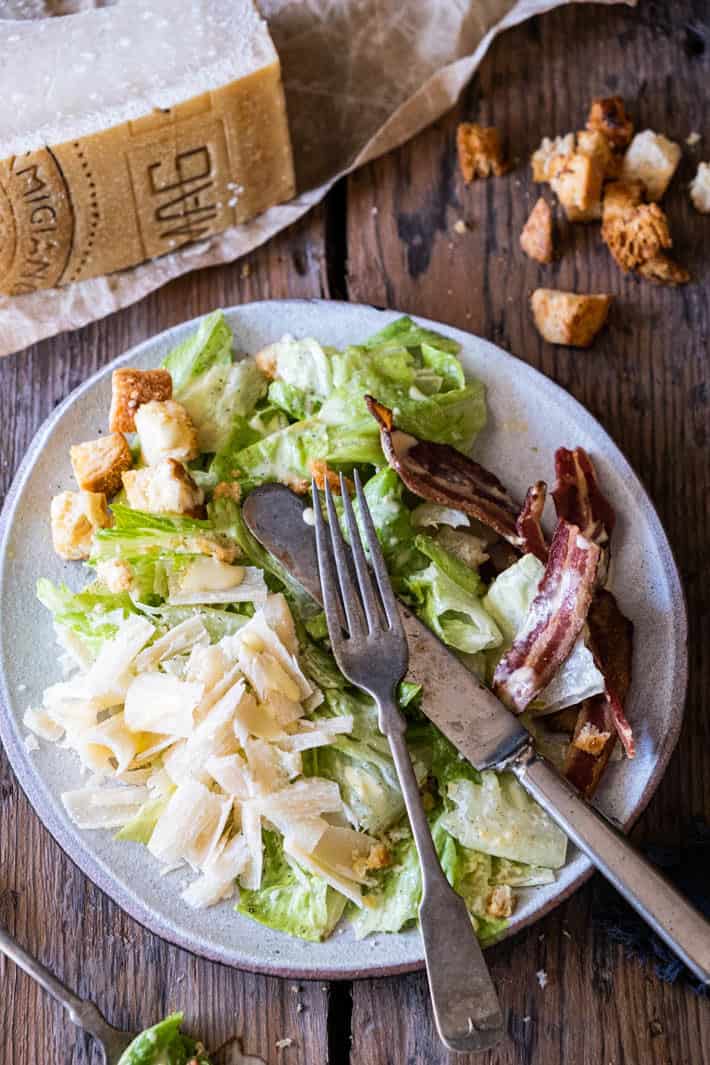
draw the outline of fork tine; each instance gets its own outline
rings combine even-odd
[[[335,562],[335,567],[341,594],[341,601],[344,609],[350,636],[362,636],[365,631],[365,620],[357,589],[351,577],[348,558],[328,480],[326,478],[324,489],[328,517],[330,536]]]
[[[365,538],[369,551],[381,598],[387,619],[391,628],[401,630],[402,628],[399,612],[372,519],[364,494],[358,469],[354,473],[356,492],[365,533]]]
[[[350,498],[346,490],[345,480],[341,472],[340,478],[345,517],[357,579],[368,622],[370,632],[375,632],[382,627],[381,611],[378,604],[378,600],[365,555],[359,530]]]
[[[315,478],[313,478],[311,487],[314,513],[317,556],[320,580],[323,597],[323,603],[330,639],[333,644],[342,640],[341,631],[341,623],[339,611],[339,596],[329,537],[326,528]]]

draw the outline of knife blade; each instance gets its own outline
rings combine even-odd
[[[410,652],[410,667],[407,679],[422,686],[422,710],[467,760],[480,770],[498,765],[518,753],[530,740],[529,733],[503,705],[421,621],[400,602],[400,607]],[[243,517],[249,529],[262,546],[278,559],[317,602],[321,601],[320,583],[318,574],[314,528],[307,522],[309,503],[281,484],[269,484],[253,489],[243,505]]]

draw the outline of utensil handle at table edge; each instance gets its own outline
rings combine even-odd
[[[435,1021],[440,1038],[448,1049],[460,1052],[473,1052],[494,1047],[504,1036],[503,1019],[497,995],[465,902],[453,889],[444,875],[436,851],[404,735],[405,723],[396,705],[387,708],[385,732],[389,741],[418,853],[422,876],[422,898],[419,910],[420,927]]]
[[[0,927],[0,952],[10,959],[58,1001],[66,1010],[72,1022],[78,1027],[101,1039],[106,1022],[93,1002],[80,999],[39,962],[21,947],[9,933]]]
[[[529,745],[504,767],[511,770],[525,789],[588,857],[626,900],[702,982],[710,983],[710,924],[627,840],[623,834],[592,808],[554,768]]]

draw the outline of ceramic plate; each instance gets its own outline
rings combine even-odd
[[[346,927],[323,944],[307,943],[268,929],[235,913],[228,903],[206,911],[193,912],[180,898],[181,873],[160,878],[157,865],[141,846],[114,842],[109,832],[82,832],[71,824],[60,801],[60,792],[80,784],[80,772],[74,756],[48,743],[30,755],[24,745],[23,713],[59,675],[51,618],[34,597],[35,581],[41,574],[79,588],[85,577],[79,565],[61,562],[52,551],[49,532],[49,501],[54,492],[73,486],[68,446],[106,431],[113,368],[120,365],[152,367],[195,326],[190,321],[149,340],[121,356],[69,396],[40,429],[21,466],[3,509],[0,545],[0,679],[4,704],[0,713],[0,733],[15,772],[40,818],[73,861],[110,897],[153,932],[200,955],[238,967],[299,978],[339,978],[389,974],[422,967],[422,950],[417,930],[397,935],[378,934],[358,943]],[[553,481],[553,453],[557,447],[583,445],[593,456],[603,486],[619,517],[614,536],[613,590],[635,627],[634,676],[627,711],[636,733],[638,753],[633,762],[619,761],[609,768],[597,801],[605,813],[627,828],[646,806],[661,777],[679,733],[686,682],[686,618],[679,576],[658,517],[638,479],[605,431],[572,397],[542,375],[486,341],[437,323],[421,322],[457,339],[466,373],[485,381],[491,410],[488,428],[476,444],[476,458],[499,474],[515,496],[522,499],[528,485],[539,478]],[[366,306],[315,301],[260,302],[226,311],[239,351],[251,353],[285,333],[312,335],[336,348],[362,340],[398,316]],[[506,935],[539,918],[572,892],[590,872],[588,860],[573,849],[555,884],[523,893]]]

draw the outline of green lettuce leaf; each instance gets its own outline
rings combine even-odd
[[[134,1039],[120,1057],[118,1065],[188,1065],[188,1062],[196,1062],[200,1065],[209,1065],[208,1058],[193,1040],[181,1034],[180,1029],[183,1019],[183,1012],[176,1012],[154,1026],[144,1031]]]
[[[267,926],[310,941],[320,941],[328,937],[343,914],[347,899],[323,881],[304,870],[284,854],[281,837],[275,832],[263,832],[264,866],[260,890],[241,890],[236,910]]]
[[[159,818],[166,807],[169,796],[146,801],[134,816],[115,835],[116,840],[136,842],[147,845]]]
[[[447,784],[447,803],[449,807],[442,816],[442,826],[464,846],[494,856],[552,869],[560,868],[565,862],[567,840],[564,834],[542,809],[528,795],[511,773],[481,772],[480,784],[471,779],[454,779]]]
[[[64,584],[55,585],[46,578],[40,578],[37,583],[36,593],[39,600],[52,614],[55,623],[66,628],[76,635],[91,654],[95,656],[104,642],[114,636],[122,620],[137,610],[130,597],[125,593],[111,593],[96,581],[76,594]]]
[[[198,441],[201,452],[216,452],[223,448],[230,437],[236,420],[253,417],[257,403],[267,394],[268,382],[252,358],[245,358],[231,365],[214,365],[199,377],[193,378],[181,389],[174,393],[175,398],[184,406],[198,430]]]
[[[312,461],[325,461],[334,467],[348,469],[355,465],[380,465],[384,462],[378,435],[368,425],[365,430],[344,426],[328,426],[316,416],[293,424],[249,446],[234,456],[237,468],[249,487],[262,483],[274,481],[289,483],[299,479],[310,483]]]
[[[281,380],[275,380],[269,387],[268,396],[270,403],[282,411],[293,421],[298,421],[307,419],[317,412],[321,405],[320,397]]]
[[[165,358],[162,365],[171,374],[173,385],[173,394],[177,396],[191,380],[199,377],[214,366],[229,366],[232,362],[233,333],[220,309],[202,318],[196,331],[175,347]]]

